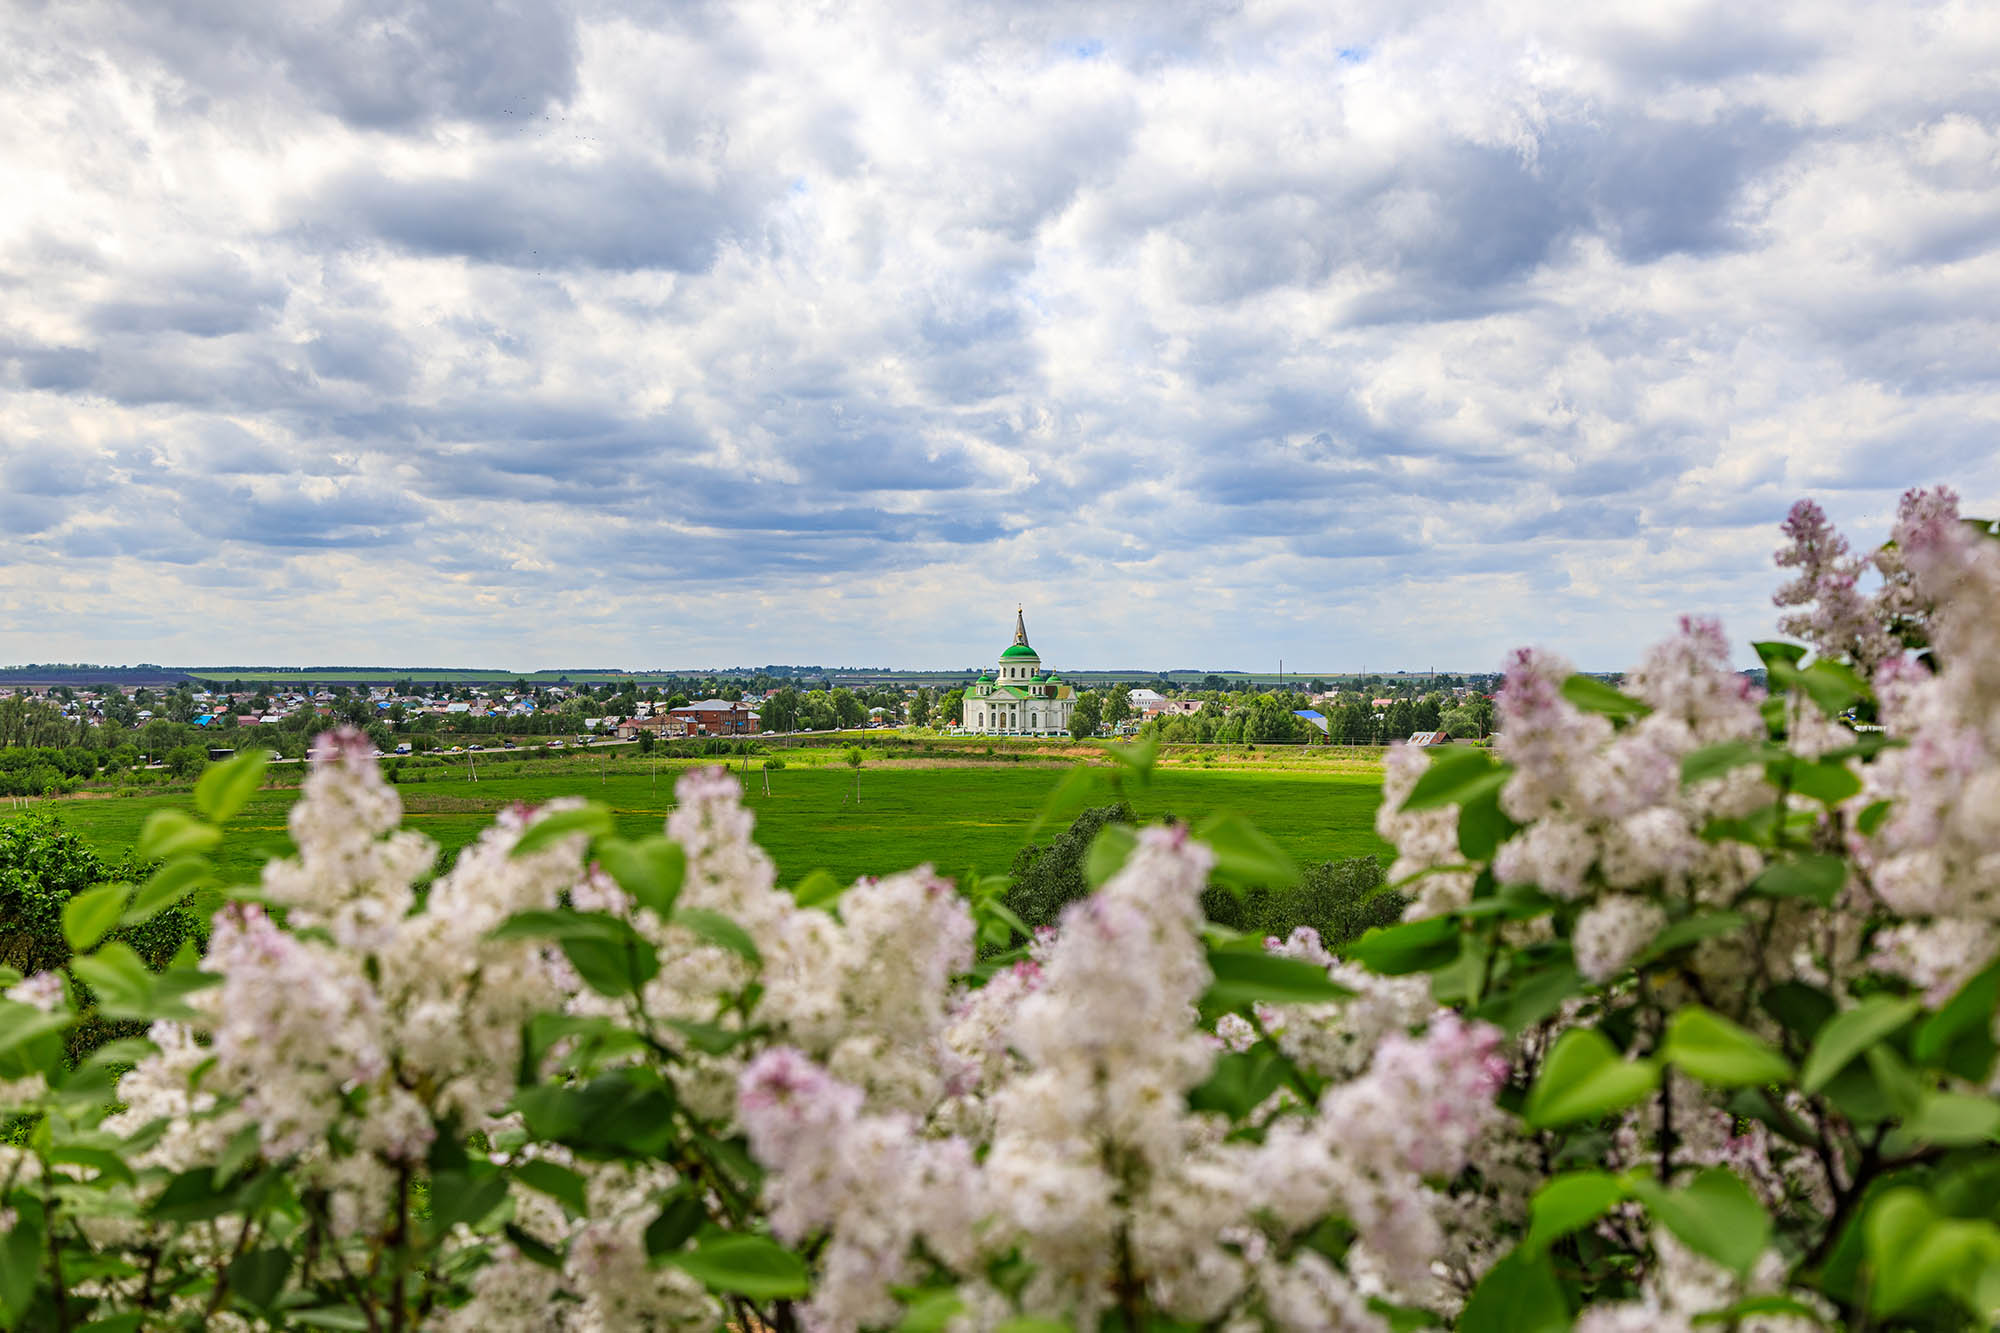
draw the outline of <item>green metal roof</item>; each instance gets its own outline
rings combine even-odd
[[[1004,659],[1027,657],[1039,659],[1034,650],[1027,643],[1018,643],[1007,647],[1000,656]]]

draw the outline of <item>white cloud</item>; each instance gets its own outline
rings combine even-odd
[[[0,603],[6,657],[195,660],[685,664],[785,660],[961,664],[984,659],[1019,598],[1056,665],[1493,666],[1515,641],[1547,642],[1594,666],[1625,664],[1681,610],[1720,610],[1743,640],[1769,629],[1767,554],[1785,505],[1808,490],[1870,538],[1905,485],[1951,482],[1990,510],[1999,502],[2000,22],[1986,6],[1810,6],[1758,18],[1725,4],[1325,6],[583,6],[334,0],[307,6],[167,6],[101,1],[0,14],[17,72],[0,92]]]

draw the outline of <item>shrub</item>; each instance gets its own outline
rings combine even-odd
[[[0,965],[27,973],[62,967],[72,953],[63,935],[62,916],[64,906],[78,894],[106,881],[143,879],[149,868],[129,855],[117,863],[106,862],[53,813],[35,812],[0,825]],[[159,917],[148,925],[114,930],[112,937],[128,942],[154,969],[164,966],[186,936],[186,919],[178,914]]]
[[[977,963],[973,941],[1019,943],[999,884],[950,885],[927,870],[779,889],[731,774],[684,774],[664,837],[619,838],[609,810],[574,800],[505,813],[425,891],[434,848],[409,830],[358,735],[326,737],[300,800],[299,856],[267,867],[257,897],[218,911],[208,957],[150,973],[117,941],[68,961],[114,1020],[162,1019],[115,1057],[138,1063],[112,1090],[102,1062],[64,1063],[73,989],[52,972],[12,984],[0,1009],[0,1106],[37,1119],[0,1148],[0,1321],[12,1327],[254,1326],[965,1329],[1579,1329],[1938,1330],[1991,1326],[1999,1286],[2000,916],[2000,541],[1935,491],[1906,496],[1891,545],[1856,557],[1810,506],[1788,520],[1786,628],[1816,646],[1760,643],[1769,691],[1736,672],[1719,626],[1692,619],[1617,685],[1530,650],[1508,663],[1493,749],[1390,750],[1378,830],[1395,845],[1409,919],[1348,941],[1338,957],[1303,932],[1268,947],[1207,928],[1203,890],[1270,874],[1268,847],[1242,827],[1122,829],[1118,806],[1093,811],[1119,865],[1022,957]],[[196,788],[201,818],[155,816],[143,843],[174,858],[146,886],[77,898],[81,943],[115,920],[141,924],[204,859],[255,780],[233,763]],[[1340,862],[1309,875],[1285,911],[1367,914],[1379,872]],[[1071,898],[1053,842],[1021,867],[1045,914]],[[1151,760],[1135,749],[1118,766],[1142,780]]]
[[[1337,949],[1373,927],[1391,925],[1398,920],[1408,901],[1395,893],[1379,892],[1383,883],[1383,864],[1372,856],[1311,864],[1302,868],[1297,884],[1274,887],[1256,885],[1234,889],[1211,885],[1202,895],[1202,906],[1209,920],[1248,933],[1285,939],[1301,927],[1312,929],[1327,947]]]
[[[0,973],[18,976],[62,969],[73,956],[64,932],[64,908],[77,896],[104,882],[142,880],[149,868],[129,855],[118,863],[105,862],[53,814],[38,812],[0,825]],[[164,968],[194,932],[191,917],[178,910],[168,910],[136,924],[112,926],[105,938],[133,952],[138,963],[156,972]],[[66,1035],[64,1049],[71,1063],[116,1037],[136,1035],[140,1026],[108,1022],[92,1009],[93,988],[86,984],[77,987],[84,1006],[78,1025]]]
[[[1009,872],[1011,880],[1002,901],[1031,929],[1054,925],[1064,905],[1087,896],[1089,888],[1085,875],[1085,861],[1092,843],[1107,824],[1133,825],[1137,820],[1129,804],[1121,803],[1085,810],[1047,845],[1025,845],[1016,855]]]

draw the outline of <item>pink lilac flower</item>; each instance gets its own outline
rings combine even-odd
[[[1850,662],[1865,674],[1901,649],[1881,624],[1880,610],[1857,591],[1857,581],[1868,562],[1850,555],[1848,542],[1831,527],[1819,506],[1807,498],[1796,503],[1781,528],[1792,544],[1776,553],[1779,567],[1799,569],[1798,576],[1780,588],[1773,600],[1779,607],[1812,607],[1781,618],[1780,630],[1810,643],[1824,656]]]

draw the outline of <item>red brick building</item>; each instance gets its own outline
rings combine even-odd
[[[753,735],[761,732],[759,715],[746,703],[715,699],[692,703],[670,711],[669,716],[685,724],[689,735]]]

